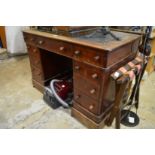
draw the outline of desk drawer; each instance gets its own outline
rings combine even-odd
[[[75,104],[78,104],[85,108],[87,110],[95,114],[98,114],[99,113],[98,106],[98,102],[92,99],[88,96],[84,94],[78,89],[75,88],[74,91],[74,98]]]
[[[74,61],[73,63],[73,67],[74,75],[78,75],[84,77],[92,83],[97,84],[95,85],[100,85],[102,80],[103,73],[102,69],[91,66],[80,62]]]
[[[86,47],[79,46],[75,45],[74,47],[73,45],[73,56],[74,60],[76,60],[89,63],[97,66],[103,67],[103,66],[106,61],[104,61],[104,52],[102,51],[94,50],[90,48]]]
[[[64,41],[57,40],[55,39],[47,38],[39,36],[32,35],[26,34],[24,34],[24,37],[27,44],[34,45],[38,47],[46,50],[51,51],[58,54],[63,55],[67,57],[72,58],[79,61],[85,62],[96,65],[97,66],[103,67],[106,63],[106,61],[104,61],[105,57],[105,55],[104,51],[101,51],[97,50],[87,47],[82,46],[77,44],[71,44]]]
[[[26,47],[28,47],[28,51],[31,64],[36,67],[41,69],[41,62],[40,57],[40,53],[39,49],[29,45]]]
[[[35,46],[36,44],[36,42],[37,36],[29,34],[24,33],[24,39],[27,44]]]
[[[71,45],[65,42],[61,41],[59,41],[51,39],[39,37],[38,36],[36,41],[37,47],[50,51],[54,52],[55,53],[63,55],[67,57],[71,58],[73,57],[73,53],[72,50]]]
[[[31,69],[32,67],[32,76],[33,80],[40,82],[44,81],[43,80],[43,75],[41,70],[32,66]]]
[[[73,56],[73,52],[71,44],[67,43],[68,42],[53,40],[55,39],[46,38],[39,36],[32,35],[26,34],[24,34],[24,38],[27,44],[32,45],[34,45],[38,47],[46,50],[51,51],[55,53],[63,55],[67,57],[72,58]]]
[[[82,77],[77,75],[75,77],[75,74],[73,78],[74,84],[74,88],[78,88],[79,89],[84,93],[91,98],[95,100],[99,100],[100,90],[100,85],[96,85],[91,83]]]

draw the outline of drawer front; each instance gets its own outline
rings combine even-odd
[[[71,58],[73,57],[73,53],[72,50],[71,45],[62,41],[59,41],[51,39],[39,37],[37,37],[36,42],[37,47],[50,51],[51,51],[58,54],[63,55],[67,57]]]
[[[74,45],[76,46],[73,46],[73,58],[76,60],[89,63],[91,64],[95,64],[94,65],[102,67],[104,65],[104,61],[103,61],[104,59],[104,55],[103,51],[99,51],[91,49],[92,48],[78,46]]]
[[[70,44],[63,42],[59,41],[61,42],[57,42],[59,43],[57,49],[57,53],[64,56],[71,58],[73,58],[73,55],[72,48],[71,44]]]
[[[32,65],[36,67],[41,69],[41,65],[40,54],[39,49],[32,46],[27,45],[28,49],[29,56],[31,64]]]
[[[99,100],[100,90],[100,86],[98,85],[93,84],[88,81],[82,77],[77,75],[75,76],[73,76],[74,86],[74,88],[78,88],[79,89],[84,93],[91,98],[95,100]]]
[[[110,66],[120,62],[124,59],[129,57],[132,56],[136,56],[138,49],[140,40],[138,39],[125,45],[120,48],[117,49],[109,53],[107,59],[107,66]]]
[[[43,75],[41,70],[34,67],[30,67],[32,68],[32,76],[33,80],[40,82],[44,81],[43,80]]]
[[[98,102],[91,99],[89,99],[91,98],[81,92],[80,90],[76,89],[74,89],[74,99],[75,103],[73,104],[79,104],[80,105],[87,110],[95,114],[98,114],[99,113],[98,106]]]
[[[29,34],[24,33],[24,39],[26,43],[34,46],[36,45],[36,42],[37,36]]]
[[[24,38],[26,43],[32,45],[36,46],[43,49],[54,52],[55,53],[63,55],[67,57],[72,58],[73,56],[72,48],[71,44],[61,41],[53,40],[55,39],[46,38],[38,36],[26,34],[24,34]]]
[[[87,78],[87,80],[88,80],[92,83],[98,85],[100,85],[102,80],[102,75],[103,73],[101,69],[99,68],[93,67],[80,62],[74,61],[73,64],[73,71],[74,75],[77,75]]]
[[[76,60],[88,63],[98,66],[102,67],[106,65],[105,56],[105,55],[104,51],[101,51],[89,48],[90,47],[85,47],[80,45],[69,43],[62,41],[54,39],[48,38],[43,37],[34,35],[24,34],[24,36],[26,43],[31,45],[36,46],[39,48],[41,48],[46,50],[51,51],[58,54],[63,55],[65,56],[73,59]]]

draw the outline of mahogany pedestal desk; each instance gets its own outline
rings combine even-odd
[[[73,81],[74,93],[73,106],[71,112],[73,117],[74,117],[89,128],[103,128],[105,120],[108,116],[112,108],[114,100],[115,92],[114,93],[113,83],[110,78],[111,73],[112,73],[125,64],[135,58],[138,48],[140,39],[139,35],[120,32],[113,31],[114,34],[120,38],[120,41],[118,41],[113,38],[109,36],[108,39],[101,34],[97,34],[87,37],[82,36],[74,37],[69,37],[58,35],[53,34],[45,32],[40,32],[36,30],[25,30],[23,32],[29,55],[31,68],[32,72],[32,76],[33,86],[37,88],[39,91],[43,92],[44,86],[48,85],[50,80],[52,79],[58,74],[67,69],[73,69]]]

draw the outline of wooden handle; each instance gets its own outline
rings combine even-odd
[[[34,41],[34,38],[31,38],[30,41]]]
[[[44,43],[43,39],[42,41],[41,39],[38,43],[41,45]]]
[[[60,47],[59,50],[62,51],[64,50],[64,47]]]
[[[74,55],[79,55],[80,54],[80,50],[79,52],[78,50],[74,52],[76,54]]]
[[[92,105],[90,105],[89,108],[91,110],[95,107]]]
[[[89,93],[93,94],[97,91],[94,89],[93,89],[89,91],[91,92]]]
[[[36,53],[37,51],[37,49],[33,49],[33,52]]]
[[[98,76],[95,72],[93,75],[92,73],[92,78],[95,79],[99,78],[98,77]]]
[[[75,69],[78,70],[80,69],[80,66],[75,66]]]
[[[94,60],[98,61],[100,58],[100,56],[96,56],[95,55]]]

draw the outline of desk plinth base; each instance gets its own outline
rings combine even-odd
[[[33,87],[34,87],[40,91],[42,94],[44,91],[44,85],[43,84],[38,82],[34,80],[32,80]]]
[[[99,123],[97,123],[90,119],[79,111],[74,108],[72,108],[72,112],[71,115],[75,118],[81,123],[87,127],[91,129],[100,129],[104,127],[105,125],[105,119],[104,119]]]

